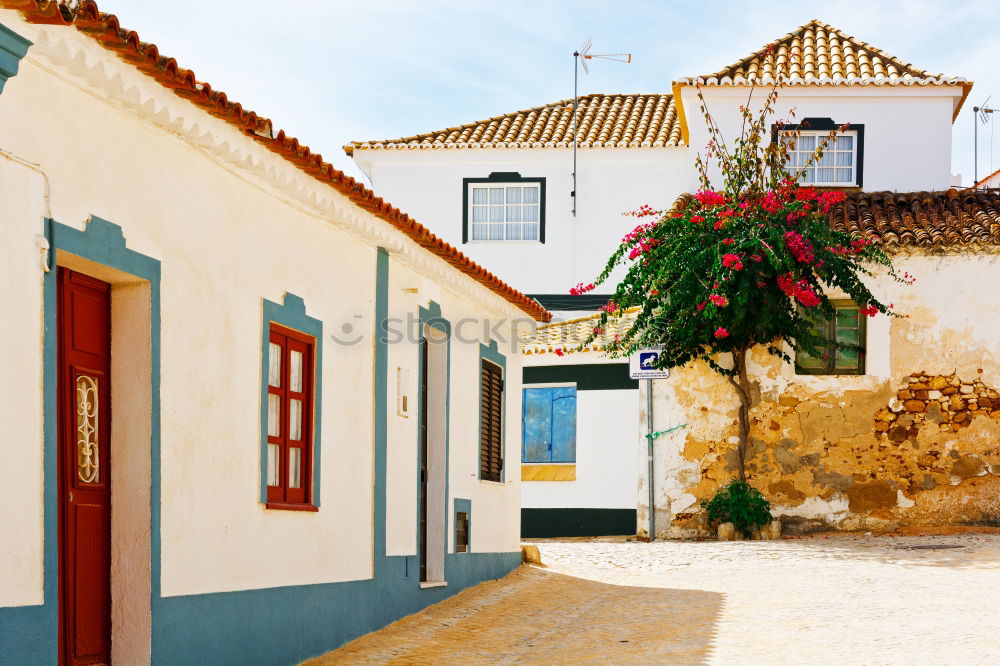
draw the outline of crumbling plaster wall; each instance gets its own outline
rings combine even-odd
[[[899,284],[883,276],[871,279],[873,291],[904,317],[878,316],[869,321],[865,376],[796,376],[792,367],[758,349],[752,353],[749,366],[756,402],[751,414],[751,440],[747,456],[747,479],[764,493],[789,533],[820,530],[890,529],[900,525],[1000,523],[1000,333],[1000,255],[988,253],[943,255],[909,254],[895,256],[896,268],[916,276],[914,285]],[[701,501],[712,496],[719,486],[736,476],[737,402],[732,385],[702,362],[678,369],[653,387],[656,430],[684,423],[687,427],[656,440],[654,475],[659,536],[691,536],[706,533]],[[639,485],[640,526],[648,506],[644,478]],[[645,424],[645,394],[640,417]]]

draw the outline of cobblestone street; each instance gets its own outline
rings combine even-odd
[[[993,664],[1000,661],[997,627],[1000,607],[1000,537],[989,533],[933,536],[832,536],[765,542],[703,542],[537,541],[546,568],[523,567],[503,580],[486,583],[358,640],[311,663],[656,663]]]

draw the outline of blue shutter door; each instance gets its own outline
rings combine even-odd
[[[544,463],[551,462],[550,439],[551,423],[550,419],[551,415],[549,389],[544,388],[530,389],[524,389],[523,410],[523,453],[522,462],[527,463]]]
[[[575,463],[576,428],[576,387],[565,387],[551,389],[551,422],[552,462],[561,463]]]

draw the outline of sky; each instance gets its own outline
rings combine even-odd
[[[260,114],[350,175],[362,176],[341,147],[352,140],[395,138],[440,129],[573,97],[573,51],[589,36],[595,53],[632,52],[632,63],[594,62],[589,76],[581,72],[580,93],[648,93],[669,91],[672,79],[716,71],[815,18],[925,70],[965,77],[976,84],[954,127],[952,173],[961,173],[965,186],[973,183],[973,107],[993,95],[992,105],[1000,106],[1000,29],[996,0],[930,0],[795,2],[677,2],[670,0],[504,0],[467,0],[448,2],[440,0],[219,0],[99,0],[101,11],[117,14],[123,27],[133,30],[218,90]],[[979,178],[1000,167],[1000,129],[979,125]]]

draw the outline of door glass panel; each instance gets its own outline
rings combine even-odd
[[[76,381],[77,439],[77,472],[79,480],[86,483],[100,483],[99,454],[99,426],[98,419],[99,413],[98,382],[97,378],[84,375],[80,375]]]
[[[289,405],[289,439],[294,440],[301,440],[302,403],[300,400],[292,399]]]
[[[268,382],[270,386],[279,387],[281,386],[280,378],[281,374],[281,362],[282,350],[281,346],[272,342],[269,345],[269,353]]]
[[[267,453],[267,484],[270,486],[280,486],[279,474],[280,470],[280,447],[276,444],[268,444]]]
[[[268,394],[268,417],[267,426],[268,436],[275,437],[280,437],[280,431],[281,421],[280,416],[281,406],[281,399],[279,395],[273,394]]]
[[[290,390],[297,392],[302,392],[302,380],[303,358],[302,352],[294,350],[290,352],[289,377]]]
[[[297,489],[301,487],[301,471],[302,449],[293,447],[289,449],[289,488]]]

